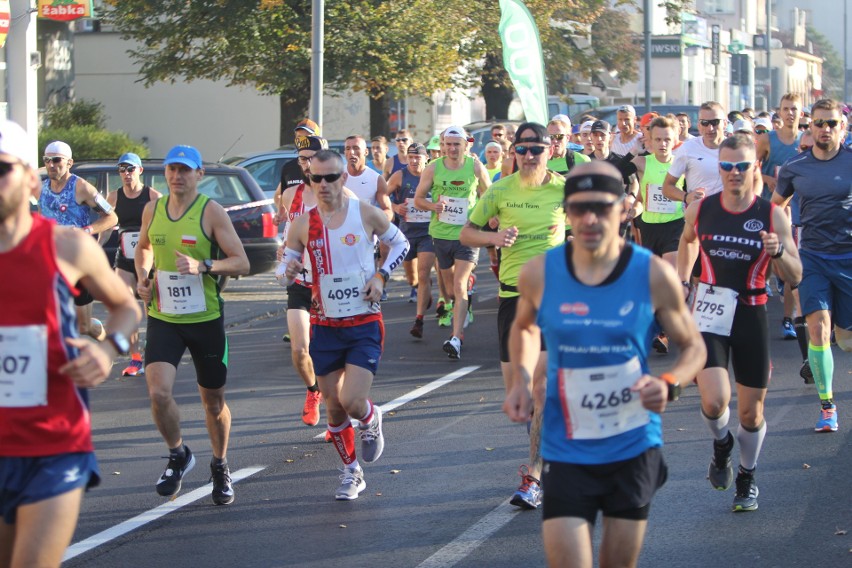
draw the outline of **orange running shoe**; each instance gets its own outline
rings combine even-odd
[[[302,416],[302,421],[309,426],[315,426],[319,423],[320,415],[319,407],[322,400],[322,396],[320,391],[313,392],[309,390],[307,391]]]
[[[144,375],[144,365],[141,353],[133,353],[129,364],[122,372],[122,376],[133,376]]]

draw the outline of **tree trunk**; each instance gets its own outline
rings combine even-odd
[[[390,101],[386,91],[379,95],[375,94],[379,91],[370,91],[369,96],[370,130],[370,138],[377,136],[390,136],[390,130],[389,117],[390,115]]]
[[[304,99],[294,101],[292,96],[282,93],[279,97],[280,119],[280,130],[279,141],[280,145],[290,144],[294,144],[294,128],[296,124],[307,116],[307,106]],[[314,117],[309,117],[317,122],[322,126],[321,121]]]
[[[503,67],[501,57],[497,54],[491,53],[486,55],[482,76],[482,93],[486,107],[486,119],[507,119],[509,106],[514,96],[514,90],[511,86],[508,74]]]

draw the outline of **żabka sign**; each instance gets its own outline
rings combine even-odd
[[[91,17],[92,11],[91,0],[39,0],[38,5],[38,15],[40,18],[60,21],[70,21],[81,18],[86,18]]]

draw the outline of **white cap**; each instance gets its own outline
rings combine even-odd
[[[498,142],[492,141],[488,143],[487,143],[485,147],[486,151],[489,148],[493,147],[501,151],[502,153],[503,149],[502,147]]]
[[[557,114],[551,118],[551,121],[560,121],[566,123],[570,129],[571,124],[572,124],[570,119],[567,115],[563,114]]]
[[[753,133],[754,131],[751,121],[745,120],[737,120],[733,126],[733,132],[746,132]]]
[[[761,117],[756,119],[754,123],[756,127],[761,126],[768,130],[774,130],[772,122],[769,118],[765,117]]]
[[[25,163],[29,163],[31,158],[30,153],[30,138],[27,132],[21,126],[14,122],[6,120],[0,120],[0,153],[13,156]]]
[[[67,143],[60,141],[55,141],[50,143],[49,143],[45,149],[45,154],[56,154],[68,158],[72,158],[72,151],[70,147]]]
[[[444,138],[450,138],[452,137],[457,138],[461,138],[465,140],[469,140],[469,137],[464,128],[459,126],[449,126],[444,132]]]
[[[583,133],[587,132],[591,132],[592,126],[594,123],[594,121],[586,121],[581,124],[580,128],[580,132]]]

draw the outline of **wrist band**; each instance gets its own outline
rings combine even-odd
[[[779,249],[777,253],[769,256],[773,259],[778,259],[783,255],[784,251],[784,247],[783,243],[779,242]]]

